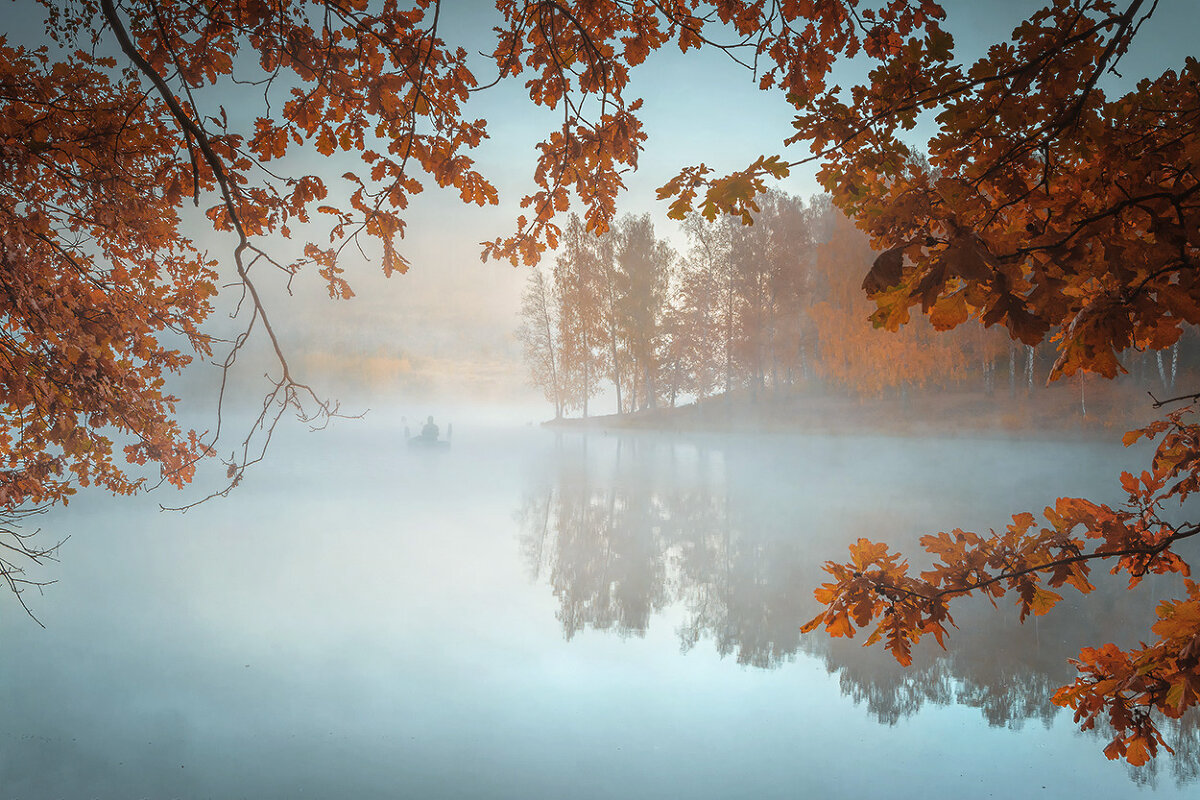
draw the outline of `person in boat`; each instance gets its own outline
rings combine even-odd
[[[439,428],[434,422],[432,415],[430,415],[421,430],[420,437],[423,441],[430,443],[437,441],[439,436]]]

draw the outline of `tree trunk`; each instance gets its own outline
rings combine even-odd
[[[726,370],[725,389],[726,397],[730,398],[733,373],[732,366],[732,345],[733,323],[733,280],[732,267],[730,267],[729,276],[727,281],[726,332],[725,342]]]
[[[1009,378],[1010,398],[1015,398],[1016,394],[1016,375],[1017,347],[1015,341],[1009,339]]]
[[[591,354],[591,348],[585,337],[584,343],[583,384],[582,415],[584,419],[588,419],[588,402],[590,394],[590,379],[589,362]]]
[[[605,266],[605,275],[608,298],[608,321],[610,353],[612,368],[612,378],[615,390],[617,414],[623,413],[621,380],[617,344],[617,321],[615,307],[615,294],[611,242],[605,242],[602,256]]]
[[[638,411],[640,407],[639,402],[641,389],[640,380],[640,372],[635,361],[632,366],[633,380],[630,393],[630,411],[634,412]]]
[[[562,388],[557,375],[557,359],[553,344],[553,336],[549,312],[545,294],[544,282],[539,279],[539,289],[541,296],[542,314],[554,396],[555,400],[555,419],[561,419],[563,412]]]

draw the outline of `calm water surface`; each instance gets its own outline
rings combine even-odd
[[[1081,732],[1045,698],[1072,675],[1064,661],[1083,645],[1143,638],[1150,601],[1176,593],[1169,580],[1145,586],[1135,598],[1117,585],[1021,627],[1012,609],[963,608],[951,654],[922,650],[913,669],[901,670],[884,653],[796,629],[817,612],[810,591],[824,577],[819,566],[861,535],[903,544],[941,528],[1002,526],[1013,511],[1040,508],[1061,492],[1117,500],[1116,464],[1138,465],[1141,453],[1082,443],[815,437],[560,436],[535,428],[473,429],[469,419],[455,420],[455,446],[448,452],[411,452],[400,446],[398,428],[377,417],[317,435],[288,434],[235,494],[182,515],[157,512],[162,496],[119,501],[87,496],[40,522],[47,533],[72,536],[47,576],[60,582],[32,602],[47,628],[41,630],[4,601],[0,611],[0,800],[67,798],[639,798],[1176,797],[1195,796],[1200,740],[1194,725],[1177,730],[1179,755],[1137,772],[1103,759],[1101,738]]]

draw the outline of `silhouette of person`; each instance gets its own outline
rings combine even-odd
[[[434,423],[432,415],[429,415],[421,431],[421,438],[428,442],[432,442],[437,441],[439,434],[439,427]]]

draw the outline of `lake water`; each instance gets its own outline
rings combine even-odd
[[[1175,730],[1180,752],[1139,771],[1104,759],[1099,735],[1083,733],[1046,698],[1073,674],[1065,661],[1083,645],[1143,638],[1153,599],[1176,595],[1175,583],[1160,580],[1129,594],[1117,584],[1021,627],[1012,608],[964,607],[950,654],[922,648],[912,669],[900,669],[885,652],[796,630],[817,611],[810,592],[823,576],[819,566],[861,535],[902,545],[941,528],[1001,526],[1015,510],[1039,509],[1062,493],[1118,500],[1118,465],[1139,465],[1143,452],[1076,442],[882,438],[558,435],[535,427],[481,428],[456,418],[454,447],[446,452],[408,451],[396,426],[377,416],[315,435],[288,431],[237,492],[182,515],[156,511],[171,495],[119,500],[87,495],[40,521],[48,536],[71,534],[58,563],[40,574],[59,582],[30,601],[46,628],[38,628],[7,599],[0,607],[0,800],[64,798],[659,798],[1192,797],[1200,758],[1200,736],[1194,723]]]

